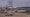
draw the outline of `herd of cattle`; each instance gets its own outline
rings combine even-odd
[[[30,13],[30,9],[29,11],[30,8],[26,9],[28,8],[8,8],[4,9],[0,9],[0,13],[10,14],[11,15],[15,13],[26,12],[26,13]],[[7,16],[7,15],[6,14],[6,16]]]

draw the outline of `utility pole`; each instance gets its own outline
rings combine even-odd
[[[27,0],[26,5],[27,8],[25,9],[28,9],[28,0]]]
[[[12,0],[10,0],[8,1],[9,5],[8,7],[12,7]]]
[[[8,1],[9,5],[8,7],[12,8],[10,9],[13,10],[12,7],[13,9],[13,0],[10,0]]]

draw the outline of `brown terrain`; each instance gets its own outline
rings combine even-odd
[[[18,13],[24,11],[25,12],[25,10],[17,10],[18,12],[17,13],[15,12],[16,10],[12,11],[11,10],[7,11],[8,13],[5,14],[5,13],[0,13],[0,17],[30,17],[30,15],[27,15],[27,13]],[[9,16],[10,14],[13,14],[12,16]],[[6,12],[6,9],[5,12]],[[11,13],[11,12],[13,12]],[[7,16],[8,15],[8,16]]]

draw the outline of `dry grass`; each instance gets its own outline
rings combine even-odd
[[[13,16],[4,16],[7,14],[1,14],[0,12],[0,17],[30,17],[30,15],[26,15],[26,13],[13,13]],[[10,12],[9,10],[8,14]]]

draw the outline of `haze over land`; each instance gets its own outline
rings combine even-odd
[[[30,7],[30,0],[12,0],[12,7],[13,6],[14,7],[28,7],[26,6]],[[1,7],[6,7],[7,4],[8,7],[9,4],[8,1],[11,2],[10,0],[4,0],[0,0],[0,7],[3,6]],[[10,2],[10,5],[11,7],[11,3]]]

